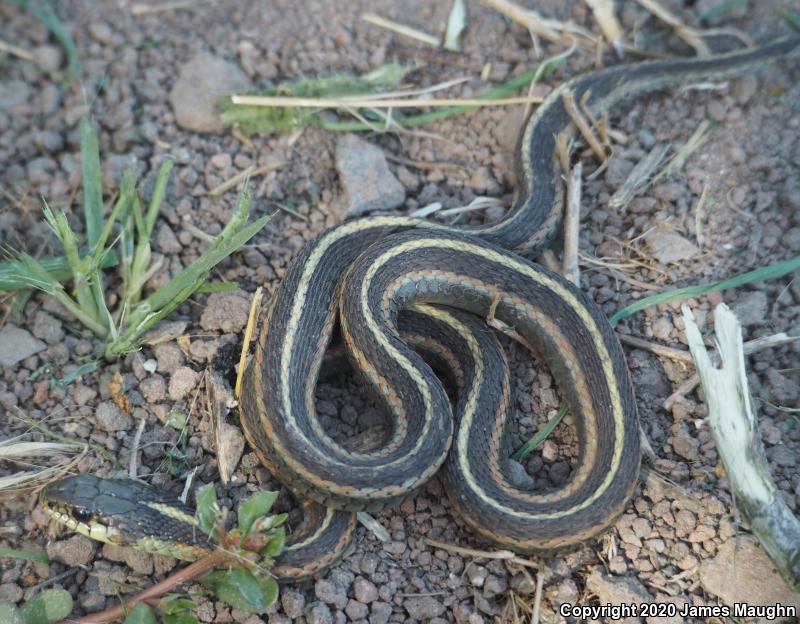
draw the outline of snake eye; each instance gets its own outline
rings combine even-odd
[[[72,517],[79,522],[87,522],[92,518],[92,513],[88,510],[84,508],[76,508],[71,511]]]

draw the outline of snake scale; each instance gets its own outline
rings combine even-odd
[[[404,500],[439,472],[453,508],[474,531],[499,546],[523,553],[544,553],[577,546],[608,528],[622,511],[636,486],[640,459],[638,422],[632,386],[622,350],[607,320],[592,301],[568,281],[529,260],[550,245],[561,224],[564,190],[556,148],[576,133],[563,99],[568,95],[596,116],[625,97],[662,88],[733,76],[800,51],[800,37],[790,37],[754,49],[701,59],[675,59],[609,67],[580,76],[555,89],[524,123],[516,151],[517,189],[513,206],[499,223],[469,228],[454,228],[424,220],[391,216],[369,217],[345,222],[325,232],[299,252],[273,296],[245,380],[240,402],[243,427],[250,445],[273,474],[305,503],[307,521],[293,534],[273,573],[289,580],[319,572],[342,555],[354,531],[356,510],[377,510]],[[539,494],[516,487],[506,476],[510,381],[504,353],[486,319],[507,327],[549,367],[576,422],[581,456],[566,486]],[[50,515],[89,536],[193,559],[210,547],[192,528],[193,510],[141,485],[81,475],[49,486],[40,497]],[[350,360],[388,413],[389,431],[377,449],[346,449],[327,435],[315,411],[315,390],[326,350],[338,325]],[[430,363],[435,361],[457,388],[454,407]]]

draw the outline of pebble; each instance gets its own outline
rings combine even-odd
[[[89,32],[92,38],[99,43],[108,44],[113,43],[113,31],[107,23],[101,22],[91,22],[89,25]]]
[[[796,465],[797,458],[795,453],[788,445],[778,445],[770,448],[767,452],[767,456],[771,461],[779,466],[786,467],[792,467]]]
[[[0,585],[0,602],[16,603],[23,599],[23,590],[15,583],[4,583]]]
[[[731,90],[734,98],[738,104],[743,105],[750,101],[750,100],[758,91],[758,78],[753,74],[748,73],[733,82]]]
[[[86,565],[94,558],[96,547],[96,542],[82,535],[73,535],[67,539],[48,543],[46,549],[48,556],[51,560],[59,561],[71,567]]]
[[[209,297],[200,319],[200,326],[207,331],[221,331],[227,333],[240,333],[244,328],[247,322],[250,306],[250,300],[240,291],[231,292],[212,293]]]
[[[518,462],[512,459],[508,459],[506,463],[506,476],[510,484],[517,488],[525,490],[530,490],[534,488],[535,484],[535,480],[529,475],[524,466]]]
[[[181,252],[183,248],[174,232],[167,223],[162,222],[159,227],[154,240],[156,249],[163,254],[176,254]]]
[[[61,342],[64,337],[64,331],[62,327],[61,321],[44,311],[40,310],[35,314],[32,330],[34,335],[49,344],[56,344]]]
[[[762,291],[752,291],[741,295],[736,303],[732,306],[732,310],[743,327],[761,325],[767,317],[768,303],[767,294]]]
[[[371,614],[369,618],[369,624],[387,624],[392,614],[392,607],[388,602],[377,601],[371,604]]]
[[[188,367],[183,366],[176,369],[171,375],[169,383],[169,398],[176,401],[182,399],[194,389],[198,382],[200,377],[200,373]]]
[[[416,620],[424,620],[433,618],[442,615],[446,610],[443,604],[431,596],[422,596],[420,597],[412,597],[408,598],[404,601],[403,605],[410,617]]]
[[[770,368],[767,372],[767,379],[769,383],[770,393],[774,400],[783,405],[795,404],[800,396],[800,386],[796,383],[773,368]]]
[[[109,432],[124,431],[128,430],[132,425],[132,421],[131,417],[124,413],[116,404],[111,401],[103,401],[97,407],[95,413],[95,417],[99,427],[105,431]]]
[[[348,600],[346,591],[331,581],[326,579],[321,579],[316,582],[314,587],[315,595],[318,599],[327,604],[332,604],[341,610],[347,606]]]
[[[307,618],[308,624],[333,624],[334,620],[330,610],[326,604],[317,602],[310,610],[307,614]]]
[[[351,599],[345,608],[345,612],[351,620],[357,620],[365,618],[368,614],[369,610],[368,606],[356,600]]]
[[[302,615],[305,605],[305,598],[303,594],[297,591],[289,589],[283,589],[280,594],[280,598],[284,613],[290,618],[297,618]]]
[[[160,375],[153,375],[148,377],[140,382],[139,389],[146,401],[151,404],[160,402],[166,397],[166,383],[164,377]]]
[[[7,80],[5,81],[0,81],[0,110],[12,109],[20,105],[25,104],[29,100],[31,93],[31,88],[27,82],[19,80]]]
[[[175,344],[171,342],[155,345],[153,348],[156,358],[159,371],[165,373],[171,373],[184,363],[184,355],[180,348]]]
[[[178,69],[178,78],[175,82],[169,95],[169,99],[175,114],[176,123],[184,129],[197,132],[220,133],[224,126],[216,111],[216,101],[220,95],[248,91],[251,87],[250,81],[238,66],[225,60],[208,53],[200,53]]]
[[[32,335],[27,330],[20,328],[8,323],[0,331],[0,343],[3,347],[0,351],[0,365],[5,366],[12,366],[25,359],[40,352],[46,348],[46,344]]]
[[[700,251],[694,244],[673,230],[657,229],[650,233],[645,237],[645,241],[653,257],[661,263],[665,264],[683,261],[690,259],[698,255]]]
[[[61,67],[64,58],[64,54],[61,47],[53,45],[41,45],[34,48],[33,53],[34,59],[37,65],[43,70],[50,73],[56,72]]]
[[[340,138],[336,147],[336,167],[343,187],[348,199],[348,215],[358,215],[378,210],[390,210],[401,206],[405,200],[405,188],[390,171],[383,152],[377,147],[351,134],[347,134]]]
[[[374,602],[378,599],[378,590],[374,583],[364,578],[357,578],[353,587],[356,600],[362,603],[367,604]]]

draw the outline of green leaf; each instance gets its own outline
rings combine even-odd
[[[15,558],[30,561],[44,563],[46,564],[50,563],[47,553],[44,551],[29,551],[13,549],[4,547],[0,547],[0,557],[4,557]]]
[[[197,504],[196,515],[200,527],[206,534],[210,535],[213,533],[220,510],[217,500],[215,489],[213,483],[209,483],[200,488],[197,493],[196,500]]]
[[[248,571],[240,567],[225,571],[215,571],[201,579],[201,583],[213,591],[216,596],[220,599],[236,608],[255,613],[261,612],[266,608],[264,592],[258,580]]]
[[[745,273],[723,281],[675,289],[645,297],[624,308],[612,316],[608,321],[615,328],[619,321],[645,308],[666,303],[674,302],[748,284],[754,282],[778,278],[794,271],[800,269],[800,255],[791,259],[780,262]]]
[[[274,558],[278,556],[284,549],[286,537],[285,530],[283,527],[277,527],[269,538],[266,547],[261,551],[261,555],[265,557]]]
[[[172,409],[168,414],[165,420],[166,425],[178,430],[181,430],[185,428],[188,420],[188,417],[185,412],[177,409]]]
[[[556,415],[547,422],[543,427],[512,455],[512,459],[518,462],[522,461],[549,436],[554,429],[561,421],[568,411],[568,404],[562,403]]]
[[[159,213],[160,206],[163,200],[165,194],[170,172],[173,165],[173,160],[169,158],[162,163],[159,171],[154,189],[145,219],[145,230],[148,239],[151,235],[157,218]]]
[[[36,283],[41,281],[39,272],[31,272],[20,258],[10,261],[0,262],[0,291],[8,291],[25,290],[35,287],[40,287]],[[63,283],[73,278],[65,255],[52,258],[35,260],[47,276],[47,281]],[[116,253],[111,249],[101,259],[100,269],[116,266],[118,260]]]
[[[182,610],[181,612],[172,614],[164,614],[162,618],[163,620],[163,624],[198,624],[197,618],[192,614]]]
[[[68,75],[67,86],[71,85],[74,80],[78,79],[82,70],[81,65],[75,44],[68,31],[66,30],[49,2],[42,0],[35,2],[31,2],[28,0],[23,0],[20,4],[26,8],[30,14],[40,21],[53,35],[65,51],[68,63],[67,71]]]
[[[63,378],[55,381],[55,385],[62,387],[66,387],[76,379],[81,376],[95,371],[98,366],[98,361],[94,360],[86,363],[80,366],[73,371],[64,376]]]
[[[267,491],[263,491],[257,493],[240,503],[238,510],[238,525],[243,534],[248,535],[254,522],[258,518],[267,515],[278,495],[278,492]]]
[[[14,604],[7,602],[0,602],[0,624],[25,624],[23,617],[19,609]]]
[[[168,595],[161,599],[159,606],[160,610],[165,614],[177,615],[181,612],[190,610],[197,607],[197,603],[191,599],[179,594],[171,594],[173,595]]]
[[[128,613],[124,620],[124,624],[157,624],[157,620],[154,612],[152,608],[146,604],[142,603],[137,603]]]
[[[102,231],[103,221],[102,183],[97,135],[88,117],[83,117],[80,124],[82,169],[83,175],[84,209],[84,217],[86,226],[87,244],[89,250],[94,251]]]
[[[71,612],[73,605],[73,601],[71,595],[66,590],[60,589],[51,589],[43,591],[32,598],[22,607],[21,612],[26,624],[47,624],[61,620],[67,617]]]
[[[274,578],[270,576],[266,576],[258,579],[261,586],[265,608],[269,608],[276,600],[278,596],[278,585]]]
[[[195,291],[198,293],[207,293],[228,292],[232,292],[240,289],[240,285],[236,282],[210,282],[202,285]]]

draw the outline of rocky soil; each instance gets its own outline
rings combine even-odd
[[[527,32],[473,1],[460,54],[441,54],[360,20],[366,10],[436,33],[445,27],[450,3],[331,0],[197,3],[191,8],[136,16],[131,3],[69,0],[55,4],[84,64],[80,81],[68,84],[64,53],[44,27],[14,3],[0,3],[0,38],[33,52],[33,61],[0,56],[0,246],[43,256],[59,253],[41,215],[41,196],[81,227],[79,118],[89,111],[99,129],[104,183],[110,194],[127,164],[135,161],[148,189],[161,162],[171,156],[176,165],[153,242],[167,269],[149,280],[153,289],[196,259],[232,213],[234,192],[214,200],[207,191],[250,166],[274,166],[254,182],[254,213],[278,211],[267,230],[215,270],[213,278],[238,282],[240,292],[196,296],[175,311],[166,340],[65,384],[57,382],[102,352],[102,346],[53,300],[36,293],[16,315],[11,296],[0,296],[0,436],[42,440],[17,417],[20,412],[65,435],[93,444],[73,469],[108,477],[120,469],[95,450],[102,447],[127,468],[139,423],[145,423],[137,448],[140,478],[179,495],[186,472],[196,467],[196,483],[216,481],[218,470],[209,414],[197,399],[202,372],[212,367],[230,379],[252,293],[258,285],[272,292],[301,245],[351,212],[379,209],[407,213],[436,201],[451,209],[486,195],[510,204],[513,186],[513,148],[523,116],[522,107],[483,109],[400,134],[344,135],[312,128],[290,135],[245,137],[222,126],[213,108],[213,94],[308,76],[367,71],[387,61],[428,62],[408,80],[418,88],[466,75],[475,77],[447,94],[470,97],[488,87],[477,75],[494,85],[529,68],[538,58]],[[692,391],[665,408],[663,403],[695,371],[684,363],[626,345],[644,432],[655,455],[644,460],[650,471],[617,524],[600,540],[565,556],[538,559],[538,572],[498,560],[469,556],[429,545],[426,539],[490,551],[454,516],[436,478],[415,499],[376,515],[389,540],[360,527],[351,554],[316,581],[282,588],[279,602],[261,617],[202,600],[196,616],[203,622],[337,623],[458,622],[528,621],[538,574],[543,582],[540,622],[564,622],[559,605],[640,602],[711,605],[740,600],[800,603],[776,578],[770,563],[741,528],[707,425],[701,391]],[[614,153],[605,170],[587,153],[581,229],[582,287],[609,315],[653,291],[716,280],[800,255],[800,63],[783,62],[737,80],[643,97],[612,110]],[[52,537],[33,493],[5,499],[0,507],[0,545],[35,550],[47,547],[50,565],[5,558],[0,563],[0,600],[23,601],[45,585],[69,589],[80,613],[99,610],[170,572],[176,561],[94,543],[80,536]],[[748,377],[771,470],[788,507],[800,513],[800,341],[748,357]],[[800,275],[794,275],[688,301],[705,331],[713,327],[713,306],[726,301],[742,319],[745,341],[779,332],[800,335]],[[545,367],[508,341],[515,386],[513,448],[520,446],[558,409],[559,394]],[[621,211],[606,205],[638,161],[658,143],[682,147],[705,119],[715,123],[709,138],[683,164]],[[320,386],[317,406],[326,427],[342,439],[381,423],[383,416],[346,372]],[[517,477],[547,489],[568,480],[575,455],[575,429],[568,421],[528,458]],[[646,309],[619,325],[619,332],[662,345],[686,349],[678,304]],[[761,42],[792,30],[780,14],[790,0],[767,0],[727,14],[710,25],[737,27]],[[623,26],[661,53],[690,54],[689,49],[635,3],[620,3]],[[217,491],[228,507],[254,490],[279,486],[246,445],[229,485]],[[584,2],[537,2],[542,14],[597,28]],[[541,93],[594,64],[594,53],[580,51],[536,90]],[[690,24],[718,1],[664,2]],[[117,377],[133,407],[128,414],[114,403],[108,382]],[[277,504],[300,519],[291,497],[284,493]],[[504,209],[495,207],[468,219],[498,219]],[[648,623],[706,621],[674,617],[645,619]],[[172,425],[188,416],[185,436]],[[22,469],[19,464],[3,464],[3,475]],[[723,50],[733,42],[722,37],[711,44]],[[544,42],[545,56],[561,50]]]

